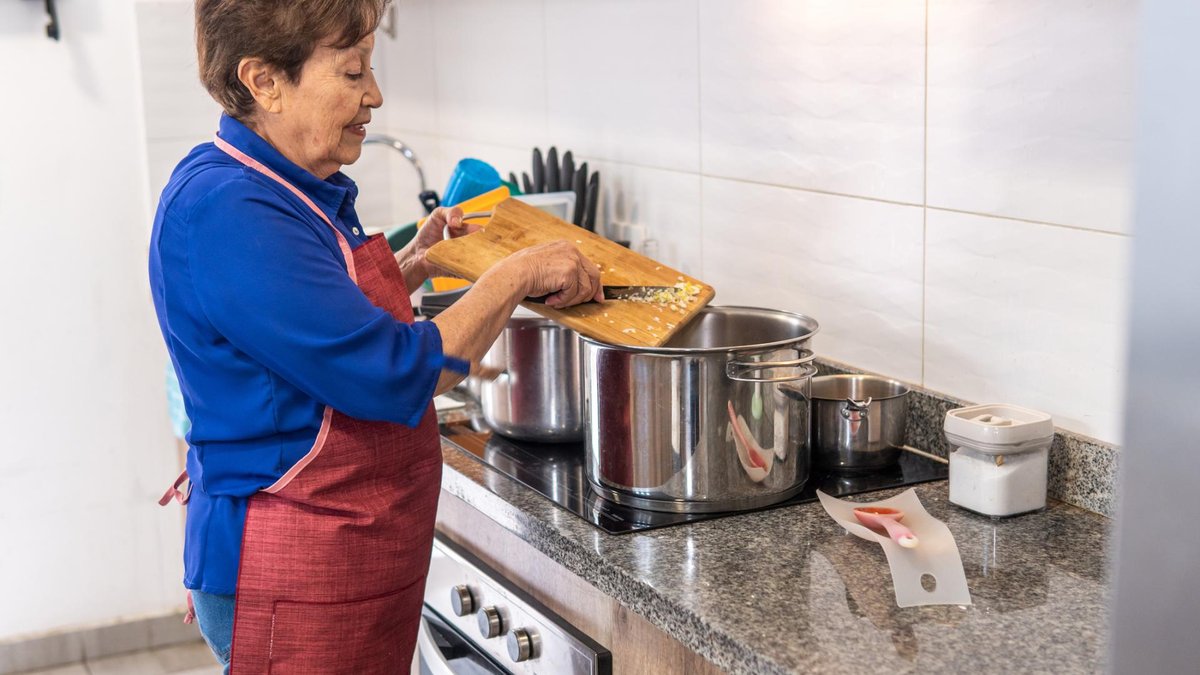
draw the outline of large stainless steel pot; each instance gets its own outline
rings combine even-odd
[[[812,388],[813,410],[812,443],[813,458],[817,466],[847,471],[866,471],[887,467],[896,461],[904,441],[908,388],[900,382],[868,375],[834,375],[814,378]]]
[[[479,399],[483,418],[495,431],[514,438],[544,442],[579,441],[583,434],[578,333],[522,308],[518,308],[496,341],[481,361],[482,365],[502,372],[492,381],[474,379],[469,386]]]
[[[586,462],[589,481],[603,498],[641,508],[679,512],[712,512],[752,508],[784,500],[799,493],[808,477],[809,382],[815,371],[807,345],[818,329],[817,321],[799,314],[748,307],[708,307],[663,348],[617,346],[582,337]]]

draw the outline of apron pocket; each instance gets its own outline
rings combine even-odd
[[[275,602],[272,618],[269,674],[274,675],[320,675],[343,673],[356,675],[406,673],[414,653],[425,583],[423,578],[400,590],[369,599],[337,603],[297,602],[280,600]]]

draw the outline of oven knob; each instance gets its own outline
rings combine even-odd
[[[457,585],[451,589],[450,596],[451,606],[455,615],[462,618],[475,612],[476,606],[475,599],[470,589],[467,585]]]
[[[484,638],[493,638],[499,636],[502,632],[503,628],[502,623],[502,618],[498,610],[495,606],[490,606],[482,609],[477,613],[477,620],[480,633]]]
[[[517,628],[508,632],[506,642],[507,650],[510,657],[514,662],[521,662],[526,661],[534,657],[534,636],[527,629],[521,628]]]

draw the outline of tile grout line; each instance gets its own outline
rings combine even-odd
[[[1131,238],[1131,234],[1081,226],[1050,222],[1018,217],[986,213],[947,207],[927,206],[927,208],[936,211],[961,214],[993,219],[1005,220],[1057,228],[1125,238]]]

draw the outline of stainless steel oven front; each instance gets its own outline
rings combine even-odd
[[[611,675],[611,655],[609,651],[525,593],[468,552],[439,535],[435,539],[425,597],[425,604],[418,640],[418,656],[421,675],[543,674],[548,675]]]

